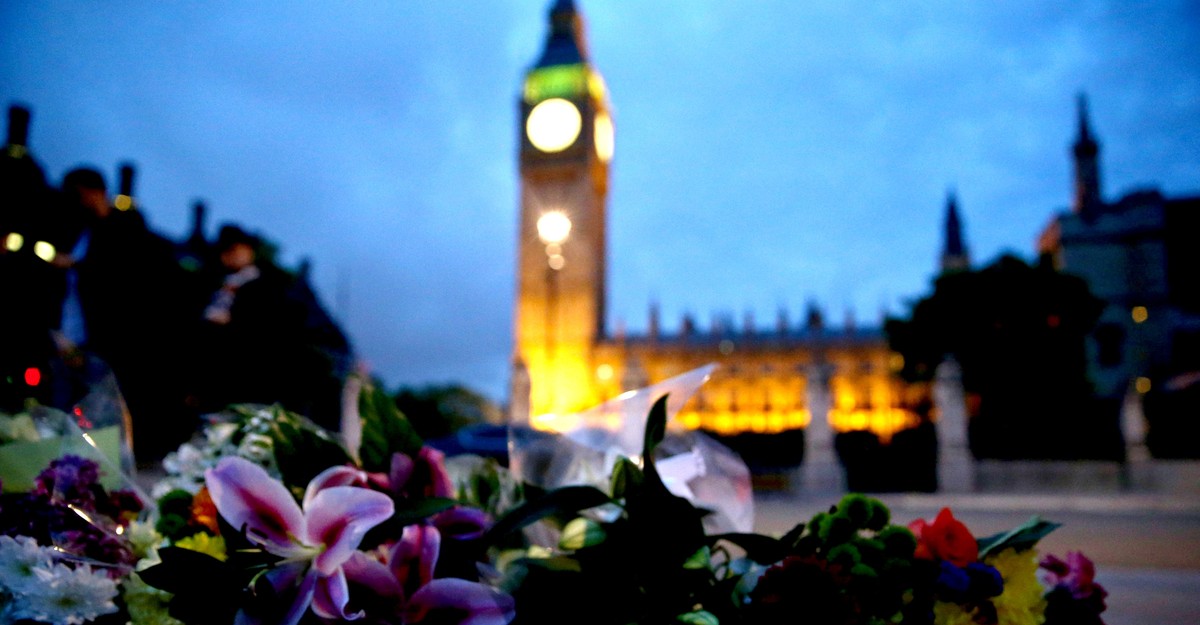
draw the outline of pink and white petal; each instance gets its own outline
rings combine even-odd
[[[515,602],[512,597],[480,583],[454,578],[442,578],[431,582],[416,592],[406,605],[406,622],[417,623],[430,618],[433,622],[458,625],[505,625],[511,622],[515,616]]]
[[[422,525],[409,525],[403,529],[400,541],[395,544],[389,556],[389,567],[396,578],[409,594],[431,581],[436,567],[440,549],[441,536],[437,527]]]
[[[313,478],[307,486],[303,500],[303,506],[307,508],[311,499],[321,490],[336,486],[356,486],[365,487],[368,483],[368,473],[351,466],[342,465],[328,468]]]
[[[214,468],[205,471],[205,481],[215,506],[222,517],[232,526],[239,529],[245,528],[248,538],[264,547],[268,552],[286,557],[294,554],[298,546],[295,541],[306,535],[304,514],[284,485],[273,478],[261,467],[240,457],[231,456],[223,458]]]
[[[390,622],[390,617],[400,617],[405,600],[404,592],[399,583],[386,566],[374,558],[360,551],[355,551],[342,568],[349,585],[352,605],[357,608],[362,608],[372,621],[380,619]]]
[[[426,465],[429,475],[429,482],[427,496],[451,498],[455,495],[453,481],[445,466],[445,453],[429,446],[423,446],[418,453],[418,461]]]
[[[312,604],[312,611],[323,619],[356,620],[366,615],[361,609],[347,614],[346,609],[350,600],[348,583],[343,571],[339,568],[332,575],[320,577],[317,582]]]
[[[394,505],[390,497],[385,494],[358,487],[337,486],[318,491],[305,509],[305,519],[308,531],[306,538],[314,544],[324,546],[323,550],[313,561],[314,568],[322,575],[331,575],[347,560],[357,548],[367,531],[391,517],[394,512]]]

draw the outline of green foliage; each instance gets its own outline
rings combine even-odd
[[[362,442],[358,453],[363,468],[368,471],[384,472],[389,471],[392,453],[402,453],[415,458],[424,442],[391,397],[373,385],[364,383],[359,399],[359,414],[362,425]]]
[[[479,393],[459,385],[446,385],[415,388],[403,387],[396,392],[394,400],[399,410],[407,417],[418,434],[425,440],[430,440],[445,437],[466,426],[482,423],[497,422],[500,418],[500,410],[495,404]]]
[[[350,459],[343,445],[326,431],[299,415],[289,412],[278,404],[270,408],[272,418],[265,434],[271,439],[276,465],[285,484],[300,485],[306,484],[325,468],[347,463]]]
[[[1009,531],[978,539],[979,558],[983,559],[993,554],[1009,549],[1021,551],[1033,548],[1037,542],[1062,525],[1047,521],[1035,515],[1023,524]]]
[[[833,622],[840,622],[849,614],[857,615],[855,622],[880,623],[899,622],[905,602],[917,582],[910,564],[917,541],[906,528],[887,524],[891,514],[882,502],[859,494],[849,494],[828,511],[817,513],[806,526],[795,527],[781,542],[788,548],[787,556],[771,570],[777,572],[761,593],[753,594],[749,622],[775,623],[788,621],[788,614],[802,614],[808,601],[809,609],[824,613]]]

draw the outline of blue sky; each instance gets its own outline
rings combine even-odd
[[[1075,95],[1086,90],[1100,141],[1103,189],[1110,199],[1134,188],[1156,187],[1173,196],[1200,193],[1200,7],[1189,1],[1136,2],[1102,1],[727,2],[692,0],[605,2],[581,0],[594,63],[609,83],[618,134],[610,201],[610,322],[644,329],[648,302],[658,300],[668,330],[688,311],[706,325],[711,313],[752,314],[766,326],[783,305],[798,319],[807,301],[817,301],[835,324],[853,309],[860,325],[876,323],[883,308],[898,313],[928,289],[939,250],[946,189],[956,188],[972,255],[982,263],[1007,250],[1028,257],[1038,230],[1069,201]],[[120,160],[138,164],[137,192],[151,225],[169,236],[185,234],[195,198],[210,206],[209,233],[234,220],[281,243],[286,262],[312,258],[315,284],[367,363],[390,385],[460,381],[500,400],[505,393],[511,336],[516,209],[516,100],[522,75],[541,49],[549,0],[478,2],[32,2],[0,2],[0,103],[25,103],[34,109],[30,146],[53,180],[81,162],[114,172]]]

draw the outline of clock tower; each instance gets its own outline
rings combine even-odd
[[[519,136],[520,203],[515,328],[515,357],[528,373],[529,416],[573,413],[597,404],[595,348],[605,333],[606,212],[609,164],[613,151],[613,128],[604,81],[588,59],[582,19],[571,0],[556,0],[549,12],[549,32],[540,58],[525,76],[519,103]]]

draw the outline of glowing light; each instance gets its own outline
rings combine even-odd
[[[1148,318],[1148,309],[1144,306],[1135,306],[1131,311],[1131,316],[1133,321],[1138,324],[1144,323]]]
[[[565,259],[562,255],[558,254],[553,254],[548,257],[548,264],[550,268],[556,271],[561,270],[565,265]]]
[[[54,246],[48,242],[44,241],[37,241],[34,245],[33,250],[35,255],[46,262],[50,262],[56,257],[56,250]]]
[[[597,378],[603,381],[611,380],[614,374],[614,370],[612,366],[606,363],[605,363],[598,366],[596,372]]]
[[[905,360],[901,354],[897,353],[893,353],[889,358],[889,367],[894,371],[899,371],[904,368]]]
[[[536,225],[539,237],[546,245],[561,245],[569,236],[572,225],[570,218],[563,211],[548,211],[540,216]]]
[[[114,207],[122,211],[126,211],[132,208],[133,204],[132,197],[127,195],[122,194],[116,196],[114,200]]]
[[[24,380],[27,385],[32,387],[40,384],[42,379],[42,375],[39,369],[35,367],[28,367],[24,373]]]
[[[601,161],[606,163],[610,161],[614,153],[614,148],[615,144],[614,137],[615,133],[613,123],[608,114],[603,111],[596,113],[594,124],[594,143],[597,156]]]
[[[635,390],[631,390],[624,392],[619,395],[614,399],[618,400],[625,400],[631,398],[636,395],[637,391]]]
[[[24,246],[24,239],[22,235],[14,232],[7,235],[5,239],[5,248],[10,252],[17,252]]]
[[[526,133],[532,145],[543,152],[552,153],[562,151],[574,143],[582,129],[582,117],[577,107],[569,101],[561,98],[552,98],[541,102],[532,109],[526,121]]]
[[[1150,379],[1146,377],[1138,377],[1135,382],[1135,388],[1138,393],[1145,394],[1151,390],[1152,385]]]

